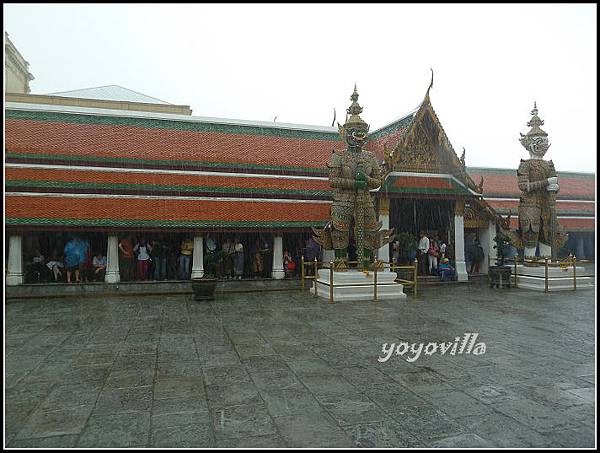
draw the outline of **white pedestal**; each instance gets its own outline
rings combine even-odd
[[[346,272],[334,272],[333,281],[333,302],[365,300],[373,300],[374,296],[374,273],[370,271],[367,275],[359,270],[349,270]],[[394,281],[397,277],[396,272],[377,272],[377,300],[402,300],[406,298],[406,294],[403,293],[403,285]],[[318,271],[317,288],[317,295],[322,298],[329,300],[330,294],[330,269],[321,269]]]
[[[517,265],[517,286],[521,288],[541,291],[545,291],[545,267],[542,265],[538,267],[532,267],[521,265]],[[573,267],[571,266],[565,269],[554,267],[548,267],[548,291],[573,290]],[[595,287],[594,278],[584,276],[586,271],[583,267],[576,266],[576,289],[591,289]],[[514,266],[512,271],[514,274]]]

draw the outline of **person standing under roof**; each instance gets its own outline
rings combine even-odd
[[[425,232],[426,231],[421,231],[420,235],[420,239],[418,243],[418,251],[419,273],[421,275],[427,275],[427,270],[428,260],[427,258],[430,245],[430,241]]]
[[[80,252],[79,240],[78,237],[75,237],[66,244],[64,249],[65,263],[67,278],[67,284],[72,282],[71,278],[73,271],[75,274],[75,278],[77,283],[81,282],[80,277],[80,272],[79,268],[80,258],[79,254]]]
[[[244,272],[244,248],[239,238],[236,238],[235,242],[234,251],[234,264],[235,278],[241,280]]]
[[[120,242],[118,246],[119,250],[119,265],[121,276],[122,281],[133,281],[134,258],[134,254],[133,249],[132,240],[131,236],[123,238]]]
[[[193,242],[191,238],[187,237],[182,241],[180,245],[179,268],[179,278],[182,280],[186,280],[190,279],[191,275],[191,262],[193,250]],[[207,249],[209,246],[209,242],[211,239],[209,235],[207,235]]]
[[[137,252],[137,277],[139,280],[146,281],[148,280],[148,271],[150,259],[150,253],[152,248],[146,241],[143,236],[138,243],[134,246],[134,252]]]

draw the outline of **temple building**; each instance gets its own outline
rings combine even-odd
[[[46,256],[61,248],[71,235],[92,234],[92,246],[108,257],[106,282],[119,282],[118,243],[124,235],[170,235],[179,239],[194,238],[192,277],[203,275],[204,240],[208,234],[243,238],[248,244],[261,234],[269,237],[272,245],[272,278],[283,278],[283,251],[302,245],[311,234],[311,227],[323,227],[329,218],[332,191],[328,182],[327,164],[333,151],[345,148],[337,128],[192,116],[189,106],[172,104],[115,85],[43,95],[21,93],[7,94],[5,106],[5,212],[7,285],[23,284],[24,262],[36,247]],[[468,279],[464,244],[477,236],[486,254],[480,272],[487,272],[488,255],[495,255],[493,239],[498,228],[516,228],[516,208],[519,194],[515,169],[467,168],[464,153],[458,158],[432,106],[428,89],[418,109],[369,134],[367,149],[376,155],[385,176],[383,184],[374,192],[379,219],[386,227],[416,235],[422,230],[442,236],[451,246],[459,280]],[[570,235],[569,244],[579,257],[594,258],[595,174],[580,173],[559,173],[560,189],[557,206],[559,221]],[[379,250],[379,259],[389,259],[389,246]]]
[[[34,76],[29,72],[29,64],[23,57],[14,45],[10,39],[8,33],[5,32],[5,89],[6,93],[30,93],[30,89],[29,82],[34,80]]]

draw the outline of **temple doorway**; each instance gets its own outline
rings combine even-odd
[[[390,227],[395,229],[395,233],[406,232],[418,237],[420,231],[425,231],[432,236],[438,234],[447,241],[453,228],[454,216],[454,200],[437,199],[393,198],[390,201],[390,219],[389,223]]]

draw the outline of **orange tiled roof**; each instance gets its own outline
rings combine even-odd
[[[193,170],[204,169],[265,173],[290,173],[327,176],[326,165],[333,149],[342,149],[345,145],[337,133],[326,129],[279,128],[272,126],[205,123],[199,120],[188,122],[162,119],[12,110],[6,109],[6,158],[7,162],[54,163],[80,165]],[[171,200],[143,199],[144,209],[138,209],[143,200],[132,198],[112,198],[22,197],[11,195],[6,197],[7,224],[68,223],[108,225],[146,225],[162,221],[164,226],[171,224],[194,225],[306,225],[327,221],[329,204],[280,202]],[[28,190],[33,183],[35,191],[161,194],[179,195],[203,193],[260,195],[270,194],[270,198],[329,198],[331,190],[326,180],[253,177],[247,178],[212,175],[185,175],[87,170],[6,168],[6,185],[11,191]],[[519,198],[516,170],[474,169],[467,171],[476,182],[484,175],[484,197]],[[561,188],[558,198],[594,200],[594,176],[559,172]],[[383,145],[393,147],[413,117],[409,115],[372,134],[369,149],[382,159]],[[595,210],[595,204],[558,202],[559,212],[578,214]],[[564,219],[578,228],[590,228],[589,219]],[[489,200],[493,207],[500,209],[512,208],[517,203]]]
[[[556,207],[559,214],[569,215],[570,214],[578,214],[595,215],[595,203],[582,203],[557,200]],[[487,200],[489,205],[501,213],[505,213],[510,209],[516,215],[519,202],[518,198],[513,200]]]
[[[323,225],[329,218],[330,203],[263,202],[248,200],[215,200],[131,198],[82,197],[48,196],[25,196],[8,194],[6,198],[6,225],[52,225],[95,226],[162,226],[163,224],[199,228],[210,226],[231,227],[294,226]]]
[[[178,174],[159,172],[147,173],[115,171],[86,170],[73,168],[71,169],[25,168],[5,167],[5,185],[13,190],[17,190],[22,187],[45,189],[71,189],[83,191],[96,189],[121,193],[125,190],[138,193],[191,192],[223,193],[236,194],[250,191],[254,193],[291,194],[310,196],[330,197],[331,189],[327,179],[301,179],[253,177],[240,177],[222,176],[217,173],[209,174]]]
[[[478,182],[483,175],[484,179],[484,197],[520,197],[520,191],[518,187],[516,170],[504,169],[467,168],[467,171],[473,180]],[[591,200],[595,200],[595,176],[592,174],[583,174],[565,173],[558,171],[560,189],[559,198],[586,199]]]
[[[595,218],[559,218],[559,224],[563,227],[565,231],[569,232],[586,231],[586,232],[595,231]],[[518,217],[511,217],[510,226],[511,229],[514,230],[518,229]]]
[[[333,149],[342,149],[344,144],[336,133],[318,133],[260,128],[231,127],[169,121],[131,118],[114,118],[114,124],[110,124],[110,119],[64,114],[43,115],[38,112],[28,112],[28,116],[9,112],[6,121],[6,149],[9,158],[19,155],[40,159],[46,155],[52,159],[81,160],[86,158],[90,161],[101,159],[137,161],[138,165],[156,161],[178,164],[203,162],[207,163],[286,167],[324,170]]]

